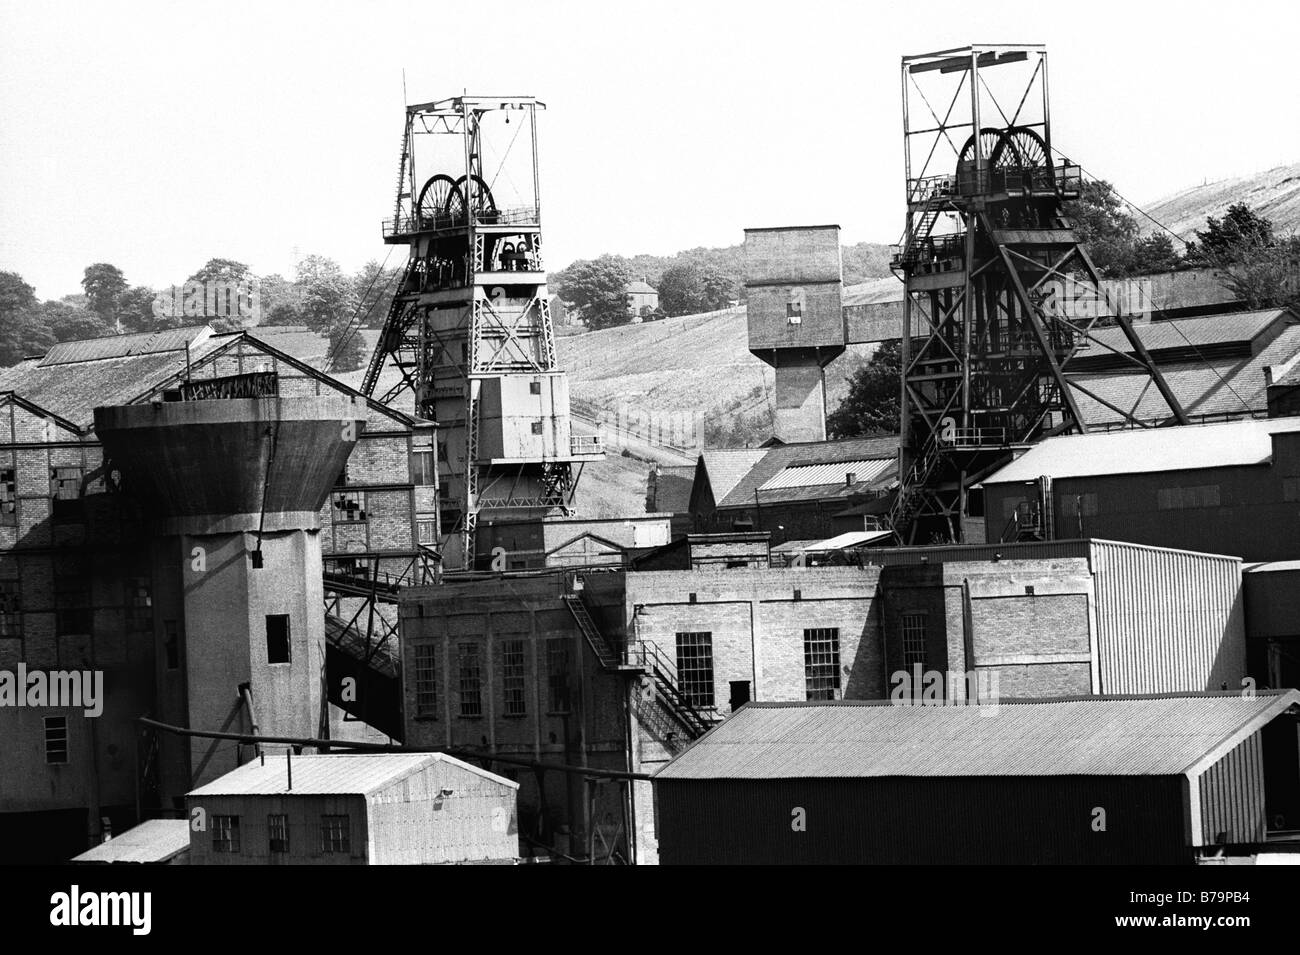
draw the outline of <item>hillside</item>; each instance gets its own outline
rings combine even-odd
[[[1242,202],[1273,222],[1276,232],[1282,234],[1300,231],[1300,163],[1278,167],[1250,176],[1227,179],[1188,188],[1145,205],[1146,212],[1183,238],[1192,239],[1195,230],[1204,228],[1208,216],[1222,217],[1230,204]]]

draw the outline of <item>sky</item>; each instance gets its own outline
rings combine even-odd
[[[543,230],[550,268],[607,252],[627,255],[739,244],[748,226],[839,223],[844,241],[897,241],[904,213],[900,57],[975,43],[1044,43],[1049,53],[1053,144],[1140,204],[1200,183],[1300,161],[1293,45],[1300,32],[1300,6],[1285,2],[1181,3],[865,2],[740,0],[679,2],[292,2],[150,3],[0,0],[0,270],[17,271],[46,299],[77,292],[85,265],[110,261],[134,284],[162,287],[181,281],[211,257],[235,258],[259,273],[292,274],[296,259],[312,252],[335,258],[349,272],[388,253],[379,226],[393,205],[404,104],[469,93],[536,96],[548,105],[538,119]]]

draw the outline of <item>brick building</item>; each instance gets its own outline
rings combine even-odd
[[[336,394],[363,401],[354,391],[244,332],[222,334],[200,327],[55,345],[46,355],[0,371],[0,670],[101,669],[110,688],[103,715],[88,721],[79,710],[57,713],[0,707],[0,733],[7,738],[11,772],[0,773],[0,835],[12,849],[11,858],[67,859],[95,841],[104,816],[120,831],[134,815],[138,783],[133,719],[156,708],[161,665],[186,639],[175,621],[155,605],[146,520],[127,496],[118,492],[119,473],[106,461],[93,427],[96,406],[215,399],[260,389],[288,398]],[[351,579],[378,572],[412,581],[431,580],[431,552],[420,540],[436,541],[432,425],[367,401],[365,424],[345,472],[319,517],[327,577]],[[347,633],[364,645],[366,589],[330,590],[327,586],[337,636]],[[335,712],[335,732],[351,731]],[[39,843],[27,838],[39,829]]]
[[[698,569],[503,576],[406,591],[400,608],[408,744],[468,747],[492,754],[617,771],[651,772],[717,720],[748,702],[889,698],[899,671],[970,671],[995,676],[1003,695],[1194,690],[1238,685],[1246,672],[1238,560],[1167,551],[1125,555],[1125,546],[1086,541],[1067,553],[1014,560],[951,557],[924,566]],[[543,780],[520,774],[521,833],[545,845],[558,831],[581,844],[592,826],[603,826],[601,841],[627,840],[623,854],[643,863],[657,859],[650,785],[610,781],[596,800],[569,777],[548,772]],[[1155,568],[1177,568],[1180,580],[1159,599],[1146,602],[1127,597]]]

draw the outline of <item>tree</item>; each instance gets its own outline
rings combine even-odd
[[[118,297],[127,289],[127,283],[121,269],[107,263],[97,263],[86,267],[81,284],[85,292],[88,309],[99,317],[111,331],[116,326],[117,318]]]
[[[257,279],[261,314],[260,325],[298,325],[304,323],[298,307],[298,288],[277,272]]]
[[[392,269],[384,269],[378,261],[372,259],[357,273],[353,280],[365,327],[372,328],[382,327],[387,318],[396,287],[397,272]]]
[[[175,319],[167,316],[160,305],[158,294],[148,287],[142,286],[135,286],[121,293],[117,303],[117,315],[122,328],[128,332],[144,332],[179,326]]]
[[[1185,264],[1175,249],[1172,241],[1166,233],[1153,233],[1146,237],[1136,240],[1132,248],[1129,266],[1129,275],[1148,275],[1179,270]]]
[[[10,366],[27,357],[45,353],[55,340],[53,334],[45,325],[41,318],[34,290],[18,273],[0,271],[0,366]]]
[[[115,333],[115,327],[100,314],[65,301],[47,301],[37,308],[40,320],[59,342],[107,337]]]
[[[185,289],[187,299],[197,290],[203,297],[204,307],[203,316],[217,331],[230,331],[257,324],[262,310],[251,271],[245,263],[225,258],[212,258],[187,279]]]
[[[704,265],[691,261],[683,261],[668,267],[661,275],[658,287],[660,308],[669,316],[693,314],[727,307],[734,296],[736,286],[733,280],[716,267]]]
[[[344,324],[338,324],[331,328],[328,335],[329,345],[328,355],[330,359],[326,370],[332,372],[344,372],[357,370],[366,363],[367,357],[364,340],[359,328],[350,328]]]
[[[1196,232],[1197,242],[1189,244],[1188,257],[1197,263],[1220,268],[1227,263],[1240,260],[1244,253],[1257,251],[1274,245],[1275,240],[1272,222],[1256,213],[1245,202],[1230,205],[1223,219],[1208,216],[1206,230]]]
[[[1221,269],[1225,276],[1225,284],[1251,309],[1268,309],[1289,306],[1300,308],[1300,236],[1291,235],[1264,245],[1257,239],[1239,248],[1235,259],[1221,263]]]
[[[1139,231],[1136,221],[1126,212],[1122,201],[1108,181],[1085,181],[1078,199],[1065,204],[1065,211],[1074,224],[1074,230],[1079,240],[1085,247],[1102,277],[1117,278],[1129,275],[1133,264],[1134,247]]]
[[[627,306],[626,289],[632,274],[627,262],[620,257],[604,255],[595,260],[575,262],[559,274],[555,287],[560,296],[577,307],[584,322],[592,329],[601,329],[626,323],[631,318]]]
[[[828,434],[833,438],[841,438],[898,433],[900,413],[901,342],[882,342],[868,361],[861,363],[848,377],[849,391],[839,406],[827,419]]]
[[[349,322],[356,310],[357,296],[352,283],[334,260],[318,255],[309,255],[297,264],[295,282],[300,314],[304,324],[319,334],[327,335],[336,324]]]

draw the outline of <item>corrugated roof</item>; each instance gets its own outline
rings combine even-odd
[[[640,280],[636,280],[629,283],[626,288],[626,293],[631,294],[658,294],[657,290],[644,281]]]
[[[1251,698],[1233,693],[1001,701],[999,707],[896,705],[886,702],[750,703],[701,738],[654,775],[656,780],[904,777],[1173,775],[1199,772],[1239,742],[1291,706],[1300,705],[1300,690],[1264,691]]]
[[[720,503],[732,490],[768,453],[767,449],[728,449],[722,450],[704,451],[701,456],[715,502]]]
[[[288,789],[286,757],[281,754],[250,762],[189,793],[193,797],[232,795],[367,795],[380,791],[395,782],[441,761],[513,787],[517,784],[443,753],[371,753],[359,754],[302,755],[292,757],[293,787]]]
[[[792,465],[783,469],[760,486],[760,491],[782,488],[798,488],[845,483],[848,474],[853,474],[856,482],[869,482],[894,465],[894,458],[864,459],[827,464]]]
[[[1300,431],[1300,417],[1269,419],[1252,419],[1216,424],[1138,429],[1048,438],[982,482],[986,485],[1033,481],[1043,475],[1060,478],[1161,472],[1264,464],[1271,460],[1273,434]]]
[[[1267,408],[1267,385],[1265,368],[1282,365],[1300,353],[1300,325],[1288,325],[1262,349],[1245,358],[1220,358],[1205,362],[1158,363],[1165,380],[1189,415],[1241,415],[1264,412]],[[1169,409],[1145,372],[1122,370],[1089,375],[1077,374],[1069,376],[1101,398],[1126,410],[1135,409],[1136,416],[1145,421],[1160,421],[1170,417]],[[1121,416],[1076,388],[1074,392],[1084,418],[1091,424],[1121,421]]]
[[[809,552],[826,552],[858,546],[892,536],[893,531],[885,530],[862,530],[846,532],[822,541],[811,544],[803,549]]]
[[[40,361],[40,366],[47,366],[178,351],[183,352],[188,345],[200,344],[214,333],[209,325],[198,326],[130,334],[108,336],[95,339],[63,342],[54,345]]]
[[[785,468],[793,466],[820,465],[849,461],[888,459],[891,463],[895,461],[898,447],[898,437],[889,436],[777,445],[759,452],[760,456],[736,482],[725,496],[718,493],[715,485],[715,499],[719,506],[747,506],[753,504],[755,489],[759,488]],[[859,493],[866,489],[864,485],[845,488],[842,475],[838,486],[826,485],[831,496],[839,496],[842,492]],[[890,472],[882,471],[875,483],[880,483]],[[778,490],[772,500],[782,497],[782,491]],[[795,497],[807,497],[802,492]]]
[[[73,858],[72,862],[87,863],[162,863],[190,848],[190,831],[188,819],[158,819],[148,820]]]
[[[1297,317],[1288,309],[1272,309],[1258,311],[1238,312],[1172,320],[1160,320],[1132,325],[1144,347],[1153,352],[1170,349],[1201,347],[1238,342],[1249,342],[1278,322],[1295,322]],[[1094,329],[1091,336],[1098,341],[1092,342],[1081,354],[1081,358],[1112,354],[1103,346],[1107,345],[1126,353],[1131,353],[1132,349],[1121,328],[1117,326]]]

